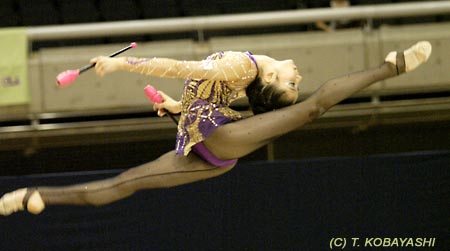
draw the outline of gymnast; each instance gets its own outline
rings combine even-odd
[[[248,52],[218,52],[201,61],[182,61],[165,58],[135,58],[129,57],[113,58],[101,56],[92,59],[97,74],[101,76],[119,70],[139,73],[162,78],[182,78],[186,80],[181,101],[176,101],[160,91],[165,102],[153,105],[161,117],[166,111],[176,114],[181,113],[177,133],[175,150],[168,152],[155,160],[127,170],[117,176],[88,183],[57,187],[34,187],[22,188],[6,194],[0,200],[0,216],[23,210],[39,215],[48,205],[86,205],[101,206],[124,198],[140,190],[172,187],[218,176],[232,169],[236,164],[238,159],[265,145],[280,136],[297,129],[319,117],[332,107],[357,92],[377,82],[413,70],[428,60],[432,50],[430,42],[422,41],[402,52],[390,52],[379,67],[349,74],[329,80],[322,85],[308,99],[297,103],[298,95],[298,87],[301,80],[297,67],[292,60],[279,61],[264,55],[253,55]],[[247,95],[254,116],[243,118],[240,114],[229,107],[232,100]]]

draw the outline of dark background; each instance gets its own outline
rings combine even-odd
[[[311,159],[285,161],[240,163],[230,172],[217,178],[169,189],[144,191],[126,199],[104,207],[70,207],[58,206],[50,207],[37,217],[23,212],[0,218],[0,240],[1,250],[329,250],[330,239],[334,237],[358,238],[373,237],[403,238],[408,237],[436,238],[435,247],[390,249],[395,250],[449,250],[450,218],[449,204],[450,188],[450,151],[434,151],[403,154]],[[119,171],[90,172],[47,174],[28,176],[4,177],[0,179],[0,191],[6,191],[23,186],[50,184],[58,185],[69,184],[112,176]]]
[[[208,1],[207,6],[203,0],[81,0],[74,1],[70,0],[2,0],[0,7],[0,27],[53,25],[131,20],[200,16],[209,15],[234,14],[269,11],[275,11],[330,7],[330,0],[257,0],[220,0]],[[32,44],[33,50],[45,47],[65,46],[91,44],[127,42],[132,41],[150,41],[188,38],[199,39],[197,31],[172,34],[160,34],[145,36],[139,36],[73,40],[67,41],[36,42]],[[243,29],[235,29],[227,31],[206,31],[201,37],[207,39],[212,36],[229,36],[245,34],[257,34],[277,32],[304,31],[318,30],[314,24],[285,26]],[[446,22],[450,20],[449,15],[439,15],[435,16],[394,18],[381,20],[372,20],[375,28],[383,24],[399,25],[421,23]],[[419,0],[350,0],[351,5],[356,6],[361,5],[384,4],[421,1]],[[340,28],[361,27],[365,22],[353,21]]]

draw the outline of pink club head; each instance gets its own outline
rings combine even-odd
[[[153,86],[149,85],[147,85],[144,89],[144,91],[147,96],[152,102],[157,103],[162,103],[164,101],[160,94],[157,91]]]
[[[136,48],[137,47],[137,43],[135,42],[133,42],[129,45],[133,48]]]
[[[57,85],[61,87],[64,87],[69,85],[73,82],[75,81],[79,74],[79,70],[68,70],[58,74],[58,75],[56,79],[57,81]]]

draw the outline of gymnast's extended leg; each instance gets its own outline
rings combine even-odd
[[[221,126],[209,137],[204,142],[207,148],[220,159],[233,159],[242,157],[267,144],[275,138],[294,130],[320,116],[333,106],[347,98],[353,94],[379,81],[396,76],[401,73],[411,71],[427,60],[431,53],[431,46],[429,42],[424,41],[416,44],[402,53],[391,52],[385,59],[385,62],[376,68],[353,73],[340,77],[332,79],[323,84],[313,95],[303,102],[274,111],[261,114],[239,121]]]
[[[177,155],[173,151],[165,154],[156,160],[128,170],[114,177],[102,180],[69,186],[51,187],[23,188],[7,194],[0,201],[0,215],[8,215],[14,212],[25,209],[31,213],[38,214],[48,205],[91,205],[98,206],[106,204],[122,199],[131,195],[138,190],[172,187],[214,177],[222,174],[232,169],[233,166],[223,167],[216,167],[208,164],[193,153],[186,157]]]

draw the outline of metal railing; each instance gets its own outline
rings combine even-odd
[[[434,1],[430,2],[421,2],[362,6],[358,6],[336,9],[328,8],[280,11],[246,14],[225,15],[159,19],[63,25],[58,25],[31,27],[26,31],[29,42],[63,39],[87,38],[166,33],[213,30],[271,26],[278,26],[311,23],[318,21],[371,19],[379,19],[418,16],[440,15],[450,13],[450,1]],[[10,147],[16,142],[18,149],[29,143],[15,139],[22,139],[51,138],[57,136],[65,137],[64,141],[59,144],[63,145],[81,141],[80,135],[90,135],[97,132],[112,133],[126,131],[146,131],[151,130],[162,131],[173,128],[171,121],[160,121],[156,127],[148,127],[148,118],[129,120],[79,122],[62,124],[41,124],[39,115],[34,114],[31,125],[0,128],[0,139],[12,141]],[[384,113],[387,119],[403,112],[389,108],[409,108],[408,112],[400,117],[406,122],[425,120],[427,113],[431,119],[436,119],[436,105],[448,112],[450,105],[450,98],[444,98],[437,100],[423,100],[418,103],[385,104],[374,107],[369,104],[361,109],[361,105],[337,108],[330,112],[325,118],[309,127],[355,126],[361,124],[369,116],[376,114],[377,118],[382,120]],[[440,112],[440,119],[449,119],[450,114],[446,112]],[[422,112],[420,116],[413,116],[417,112]],[[424,104],[428,108],[423,111]],[[72,137],[72,141],[66,139]],[[50,145],[57,145],[55,142]],[[379,112],[383,110],[383,115]]]
[[[27,32],[28,41],[38,41],[64,39],[104,37],[166,33],[172,33],[190,31],[216,30],[259,27],[270,26],[278,26],[311,23],[318,21],[372,19],[381,19],[399,17],[436,15],[450,13],[450,1],[434,1],[430,2],[420,2],[356,6],[345,8],[330,8],[308,9],[279,11],[245,14],[237,14],[193,17],[124,21],[81,24],[57,25],[34,27],[30,27]]]

